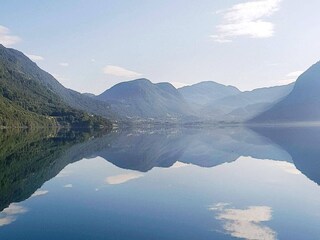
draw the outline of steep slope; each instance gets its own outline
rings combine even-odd
[[[105,103],[96,100],[88,96],[82,94],[70,89],[66,88],[56,80],[53,76],[39,68],[39,67],[26,56],[21,52],[14,49],[6,48],[0,44],[1,64],[13,72],[24,75],[27,79],[31,79],[36,82],[47,88],[52,92],[59,96],[59,98],[68,105],[79,110],[81,110],[97,115],[103,116],[108,118],[113,117],[109,106]]]
[[[107,90],[96,98],[98,99],[110,103],[113,110],[122,116],[142,118],[157,118],[166,119],[179,118],[192,115],[192,111],[187,103],[178,91],[170,83],[162,83],[154,84],[150,81],[146,79],[138,79],[133,81],[123,82],[118,84]]]
[[[319,147],[320,137],[320,127],[283,127],[285,128],[277,127],[256,127],[251,127],[254,131],[263,136],[270,139],[274,143],[281,147],[291,155],[295,167],[311,180],[320,185],[320,151]]]
[[[55,78],[51,82],[44,79],[41,74],[43,71],[36,66],[36,64],[31,61],[20,52],[0,46],[0,104],[1,108],[0,113],[0,127],[33,127],[57,125],[57,124],[70,127],[96,127],[101,125],[110,126],[110,123],[100,117],[94,117],[82,111],[76,110],[72,108],[59,97],[53,90],[51,86],[56,84]],[[39,72],[33,72],[35,68]]]
[[[232,121],[241,122],[249,119],[265,110],[289,94],[293,87],[293,84],[283,86],[255,89],[256,90],[242,92],[235,87],[231,86],[227,86],[213,82],[203,82],[178,89],[181,94],[183,95],[186,100],[198,114],[199,117],[203,119],[215,121],[224,121],[228,122]]]
[[[22,131],[10,132],[12,131],[1,132],[0,137],[1,152],[0,153],[0,211],[9,206],[13,202],[19,202],[28,198],[47,181],[54,177],[66,166],[71,163],[75,162],[92,155],[91,149],[94,149],[94,146],[86,147],[88,143],[98,135],[95,132],[91,133],[82,131],[78,132],[71,131],[61,132],[56,132],[55,129],[39,129],[41,130]]]
[[[204,81],[206,82],[201,82],[190,86],[186,86],[178,89],[178,90],[186,100],[188,103],[202,106],[208,104],[209,104],[218,99],[220,99],[229,96],[235,95],[240,93],[240,89],[239,91],[236,87],[231,86],[227,86],[211,81]]]
[[[227,112],[225,119],[245,121],[260,113],[264,111],[288,95],[292,91],[294,84],[290,84],[288,85],[271,87],[255,89],[251,91],[242,92],[236,95],[220,99],[213,103],[210,107],[216,108],[218,107],[222,109]]]
[[[259,123],[286,123],[309,122],[313,122],[320,121],[320,96],[319,98],[320,90],[320,62],[318,62],[301,75],[297,80],[293,90],[288,96],[266,111],[255,117],[248,122]]]
[[[246,106],[253,104],[271,102],[269,103],[274,102],[289,94],[292,91],[294,84],[290,84],[288,85],[271,87],[261,88],[255,89],[251,91],[245,91],[235,95],[219,99],[218,100],[214,102],[214,104],[221,105],[229,106],[233,108],[238,108]]]
[[[0,96],[0,128],[4,127],[10,127],[14,126],[19,127],[19,126],[32,127],[36,127],[34,126],[41,127],[54,125],[57,123],[53,120],[45,117],[32,112],[28,111],[21,107],[15,104],[14,104],[9,100],[2,96]]]

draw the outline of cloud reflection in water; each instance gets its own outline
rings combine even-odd
[[[227,233],[234,237],[246,239],[251,240],[276,240],[276,233],[269,227],[262,224],[264,222],[269,222],[272,218],[272,209],[267,206],[250,206],[245,209],[238,209],[230,207],[230,204],[224,203],[219,203],[210,208],[211,211],[217,212],[216,219],[217,219],[223,222],[223,228]]]
[[[0,227],[2,227],[10,224],[15,221],[16,221],[18,215],[19,215],[23,214],[27,212],[27,209],[23,207],[18,204],[14,203],[12,203],[5,209],[0,213]]]
[[[111,176],[106,178],[106,183],[112,185],[122,184],[135,179],[141,178],[144,175],[140,173],[138,173],[132,172],[134,173],[119,174],[121,175]]]

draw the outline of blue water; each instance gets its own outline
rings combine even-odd
[[[104,136],[98,136],[77,141],[54,137],[55,144],[48,143],[53,150],[52,154],[61,149],[60,142],[72,142],[52,159],[48,165],[37,168],[34,164],[29,174],[15,177],[14,181],[3,186],[8,189],[5,193],[10,197],[3,205],[3,210],[0,216],[0,239],[138,239],[311,239],[320,239],[320,147],[320,128],[263,129],[223,128],[221,129],[195,129],[137,130],[113,132]],[[24,147],[19,146],[17,152],[25,155],[43,149],[34,143]],[[35,137],[34,142],[44,142]],[[12,154],[1,160],[6,161]],[[40,187],[33,182],[39,181]],[[41,158],[35,162],[40,164]],[[18,188],[25,185],[29,187]]]

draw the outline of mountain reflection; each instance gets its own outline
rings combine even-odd
[[[268,138],[275,144],[276,144],[289,153],[296,168],[306,176],[310,179],[315,182],[319,185],[320,183],[320,127],[299,127],[277,128],[266,128],[253,128],[253,130],[263,136]]]
[[[20,202],[35,194],[45,194],[45,192],[36,192],[45,182],[58,175],[66,174],[60,171],[67,165],[85,158],[100,157],[121,168],[145,172],[149,171],[155,167],[165,168],[182,166],[186,164],[191,164],[203,167],[213,167],[221,164],[233,162],[242,156],[249,156],[256,159],[269,159],[293,163],[305,176],[319,184],[320,180],[320,150],[319,146],[320,140],[320,128],[288,128],[282,129],[260,128],[250,129],[233,127],[233,128],[195,129],[171,129],[146,131],[137,129],[131,130],[114,131],[103,136],[95,136],[91,133],[67,132],[57,133],[43,131],[35,132],[2,133],[0,137],[1,148],[0,153],[0,210],[7,208],[14,202]],[[114,176],[104,180],[109,184],[120,184],[144,176],[138,173]]]
[[[155,167],[171,167],[178,161],[182,163],[193,164],[202,167],[213,167],[225,163],[235,161],[241,156],[249,156],[259,159],[267,159],[291,161],[291,157],[288,153],[277,146],[272,144],[270,140],[257,134],[249,129],[241,128],[218,128],[209,130],[203,129],[173,129],[146,131],[138,130],[128,132],[124,131],[114,132],[100,139],[95,139],[92,144],[97,150],[94,157],[99,156],[121,168],[146,172]]]
[[[1,145],[0,155],[0,210],[7,208],[13,202],[19,202],[24,200],[35,194],[44,194],[44,192],[36,192],[44,183],[54,177],[68,164],[82,159],[86,153],[86,149],[82,149],[83,145],[80,144],[90,138],[91,133],[85,132],[78,133],[74,132],[62,132],[58,133],[47,130],[35,131],[1,132],[0,139],[0,147]]]

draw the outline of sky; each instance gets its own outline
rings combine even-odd
[[[244,91],[261,87],[283,85],[292,82],[305,70],[320,59],[320,32],[319,28],[320,18],[320,0],[303,1],[299,0],[184,0],[59,0],[52,1],[24,0],[3,1],[1,2],[0,27],[0,44],[20,50],[26,54],[42,68],[52,74],[65,86],[81,92],[100,93],[117,83],[138,78],[147,78],[154,82],[170,82],[177,87],[188,85],[203,81],[214,81],[227,85],[233,85]]]

